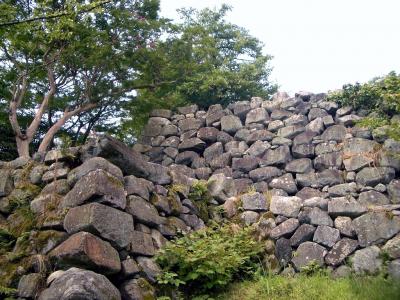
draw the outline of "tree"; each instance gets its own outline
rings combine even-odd
[[[141,78],[144,82],[162,82],[166,83],[153,88],[139,91],[136,102],[130,102],[131,119],[125,123],[126,127],[139,127],[145,120],[146,115],[153,107],[173,107],[187,103],[195,103],[204,108],[211,104],[220,103],[224,105],[230,102],[248,99],[253,96],[267,97],[276,90],[276,86],[270,82],[269,77],[271,70],[269,66],[271,56],[263,54],[263,45],[257,38],[253,37],[244,29],[225,20],[226,13],[231,9],[224,4],[219,10],[204,9],[200,11],[193,9],[181,9],[180,12],[183,22],[170,27],[170,34],[166,39],[158,41],[153,52],[141,59],[144,71]]]
[[[117,1],[99,1],[69,0],[47,1],[40,0],[32,1],[7,0],[0,4],[0,11],[5,12],[0,15],[0,72],[2,86],[8,86],[8,90],[1,93],[2,101],[9,100],[9,120],[14,133],[19,156],[30,156],[29,147],[33,140],[38,137],[40,126],[45,124],[46,129],[42,136],[37,150],[41,152],[46,151],[53,141],[54,137],[66,124],[75,129],[75,134],[80,134],[82,127],[86,127],[85,136],[106,111],[114,111],[113,117],[117,117],[120,104],[131,99],[130,93],[133,89],[144,88],[149,86],[141,82],[138,86],[137,81],[140,68],[136,58],[149,50],[150,45],[161,33],[162,20],[158,18],[159,0]],[[27,115],[31,117],[25,128],[20,121],[21,115]],[[91,120],[89,123],[81,122],[84,118]],[[88,117],[90,111],[94,111],[92,117]]]

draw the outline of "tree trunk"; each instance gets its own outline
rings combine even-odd
[[[19,157],[30,157],[29,149],[29,145],[30,143],[29,139],[21,139],[21,138],[17,136],[16,139],[17,149]]]
[[[68,120],[72,117],[84,111],[90,110],[96,107],[98,105],[94,103],[90,103],[71,111],[65,111],[62,117],[55,123],[53,125],[47,132],[43,138],[42,141],[39,146],[38,151],[39,153],[47,151],[47,150],[55,135]]]

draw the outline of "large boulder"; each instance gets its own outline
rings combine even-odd
[[[318,226],[314,234],[313,241],[329,248],[332,248],[335,243],[340,239],[340,234],[339,230],[325,225],[321,225],[319,226]]]
[[[61,205],[66,208],[78,206],[90,201],[94,201],[110,205],[117,208],[124,209],[126,205],[126,198],[123,183],[118,178],[103,170],[99,169],[89,173],[78,181],[70,192],[63,198]]]
[[[118,273],[121,269],[120,259],[118,253],[108,242],[104,241],[90,233],[86,232],[79,232],[71,236],[65,241],[58,246],[49,253],[50,259],[55,262],[57,266],[61,267],[72,266],[84,266],[85,268],[106,274],[113,274]]]
[[[270,206],[270,211],[276,215],[282,215],[286,217],[297,217],[302,206],[302,199],[298,197],[293,196],[293,197],[276,196],[272,196]]]
[[[11,192],[13,188],[13,181],[11,175],[11,169],[0,169],[0,197],[6,196],[11,193]]]
[[[151,226],[156,226],[165,222],[164,218],[160,217],[157,210],[154,205],[144,199],[137,196],[128,196],[126,211],[133,216],[135,221]]]
[[[393,168],[387,167],[366,167],[361,170],[361,171],[357,173],[356,178],[356,182],[363,185],[370,186],[374,186],[380,183],[386,184],[390,182],[395,176],[395,171]]]
[[[354,237],[355,235],[355,231],[352,223],[352,219],[349,217],[343,216],[339,216],[335,218],[334,223],[335,228],[337,228],[340,232],[341,235],[349,237]]]
[[[315,263],[322,267],[324,263],[324,258],[327,252],[325,248],[317,243],[311,242],[303,242],[298,248],[292,260],[294,266],[297,271],[301,271],[305,267],[306,267],[312,263]]]
[[[206,143],[200,139],[196,137],[192,138],[191,138],[183,140],[179,145],[178,148],[181,151],[187,151],[202,152],[206,146]]]
[[[378,273],[382,266],[382,260],[380,257],[380,251],[379,247],[375,246],[371,246],[364,249],[357,250],[351,260],[353,269],[355,273],[362,274],[368,274],[372,275]]]
[[[336,198],[332,198],[328,203],[328,209],[329,215],[336,217],[336,216],[340,216],[357,217],[367,212],[367,207],[361,205],[358,201],[351,197],[340,197]]]
[[[64,228],[69,234],[81,231],[87,231],[99,236],[108,241],[115,247],[120,249],[128,246],[130,240],[129,238],[130,234],[133,230],[133,219],[131,215],[111,207],[97,203],[92,203],[70,209],[64,219]]]
[[[345,138],[347,131],[346,132],[346,127],[342,125],[334,125],[329,127],[322,133],[321,138],[326,141],[333,141],[342,142]]]
[[[20,280],[18,284],[18,296],[22,298],[34,299],[37,295],[40,289],[43,288],[44,283],[44,279],[42,274],[38,273],[30,273],[32,274],[23,275]]]
[[[325,257],[325,261],[327,265],[333,266],[337,266],[341,264],[346,258],[356,250],[358,246],[358,241],[347,238],[343,238],[335,244]]]
[[[228,116],[223,116],[221,119],[221,130],[226,132],[230,134],[234,134],[240,129],[243,127],[242,123],[239,117],[232,115],[226,115]]]
[[[207,143],[213,143],[217,141],[217,138],[219,131],[217,128],[213,127],[203,127],[199,129],[197,133],[197,137]]]
[[[97,274],[91,271],[74,268],[70,268],[52,281],[50,287],[44,290],[39,296],[39,300],[51,300],[49,299],[66,300],[78,299],[85,300],[111,300],[109,299],[120,300],[121,296],[117,288],[104,276],[100,274]]]
[[[393,180],[388,184],[387,189],[389,196],[391,202],[396,204],[399,203],[400,203],[400,180],[396,179],[398,180]]]
[[[130,245],[129,250],[132,254],[136,255],[149,256],[153,256],[155,253],[155,248],[153,242],[153,240],[151,234],[146,233],[138,231],[137,232],[136,230],[131,232],[130,237]]]
[[[285,267],[289,263],[292,258],[292,249],[289,240],[285,238],[281,238],[276,241],[275,246],[275,255],[277,259],[281,266]]]
[[[133,175],[145,178],[159,184],[170,184],[170,179],[167,168],[160,165],[147,162],[143,157],[143,156],[129,148],[128,146],[112,137],[105,135],[99,140],[97,145],[93,148],[93,155],[103,157],[121,169],[125,175]]]
[[[297,159],[293,160],[286,164],[285,170],[286,172],[297,173],[307,173],[311,171],[312,171],[313,167],[312,168],[312,163],[311,159],[307,158],[299,158],[301,159]]]
[[[293,232],[299,227],[299,221],[295,218],[291,218],[283,222],[271,230],[270,234],[270,238],[277,239],[281,237],[290,237]]]
[[[104,170],[118,179],[122,182],[123,175],[121,170],[116,166],[109,162],[105,159],[101,157],[93,157],[93,158],[86,160],[83,164],[69,172],[67,179],[69,184],[72,186],[75,185],[77,181],[89,173],[98,169]]]
[[[291,173],[286,173],[286,174],[280,177],[272,179],[272,180],[269,184],[270,187],[274,189],[278,189],[283,190],[289,194],[290,195],[297,193],[297,186],[295,181]]]
[[[393,238],[386,242],[386,243],[382,248],[383,251],[388,254],[390,258],[395,259],[396,259],[400,258],[400,233]]]
[[[154,189],[154,184],[151,182],[147,180],[142,178],[138,178],[132,175],[124,177],[124,186],[125,190],[127,193],[127,195],[136,195],[141,197],[147,200],[149,200],[150,194]]]
[[[316,229],[314,226],[307,224],[301,224],[296,230],[290,239],[290,245],[294,247],[298,247],[301,244],[307,241],[311,241],[313,239],[314,233]]]
[[[374,190],[370,190],[368,191],[362,192],[359,194],[358,201],[360,204],[367,207],[375,205],[385,205],[390,203],[389,199],[384,194]]]
[[[213,174],[209,179],[207,183],[207,187],[209,192],[211,196],[215,198],[218,202],[223,203],[231,197],[236,196],[237,193],[234,180],[230,177],[227,177],[223,174]]]
[[[138,278],[136,279],[130,279],[126,281],[121,285],[120,289],[121,295],[123,299],[132,300],[154,300],[156,299],[154,287],[145,279],[143,278]]]
[[[257,168],[259,163],[259,159],[255,157],[246,156],[248,157],[238,158],[234,158],[232,161],[232,168],[234,171],[236,170],[247,173]]]
[[[249,172],[249,177],[255,182],[259,182],[264,181],[268,182],[272,180],[275,177],[282,175],[282,170],[276,167],[261,167],[263,168],[258,168],[253,170]]]
[[[267,110],[263,108],[255,108],[247,113],[246,118],[245,124],[258,123],[263,123],[268,120],[269,120],[269,116]]]
[[[262,167],[267,166],[283,166],[292,159],[289,147],[286,145],[282,146],[281,146],[276,149],[268,149],[263,158],[263,159],[260,164]]]
[[[269,205],[264,195],[260,193],[256,192],[257,193],[248,193],[241,196],[240,199],[242,202],[242,206],[244,210],[260,211],[264,211],[268,210]]]
[[[194,118],[188,118],[179,121],[178,126],[180,128],[181,132],[187,132],[193,130],[197,130],[201,127],[203,123],[202,120]]]
[[[365,247],[372,245],[381,243],[391,238],[399,232],[400,232],[400,216],[391,216],[384,212],[370,212],[353,220],[353,226],[357,234],[360,246]]]

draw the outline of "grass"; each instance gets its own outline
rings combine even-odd
[[[259,277],[257,280],[234,283],[227,287],[227,291],[214,297],[214,299],[223,300],[257,300],[261,299],[276,300],[280,299],[303,300],[362,300],[366,299],[371,300],[381,300],[400,299],[400,282],[394,280],[386,279],[381,276],[371,277],[352,277],[336,279],[332,279],[329,275],[320,274],[316,274],[311,276],[301,275],[293,277],[275,276],[271,276]]]

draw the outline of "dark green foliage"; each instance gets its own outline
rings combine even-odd
[[[200,218],[205,222],[207,223],[208,222],[210,218],[209,213],[209,203],[211,199],[211,195],[208,191],[207,185],[207,181],[199,180],[192,185],[190,189],[190,192],[188,197],[198,209]]]
[[[13,127],[16,135],[25,141],[33,143],[47,134],[52,135],[52,127],[70,136],[74,144],[84,142],[92,129],[115,132],[117,125],[116,119],[122,116],[122,104],[135,98],[130,94],[137,88],[146,88],[154,83],[144,82],[139,77],[143,72],[141,63],[138,58],[144,57],[152,50],[150,44],[160,36],[164,21],[158,17],[159,0],[121,1],[105,1],[99,0],[87,2],[78,0],[64,1],[23,1],[7,0],[0,3],[0,23],[13,23],[6,26],[0,26],[0,104],[7,104],[19,94],[23,95],[21,102],[17,101],[17,115],[19,123]],[[44,101],[46,94],[52,95],[43,112],[37,109]],[[39,116],[40,123],[38,128],[29,126],[35,114]],[[49,94],[51,85],[55,85],[55,94]],[[31,22],[24,21],[38,16],[44,16]],[[8,121],[8,111],[7,118],[0,117],[1,123]],[[21,121],[25,116],[29,122]],[[20,89],[23,93],[14,93]],[[56,124],[60,119],[63,124]]]
[[[235,278],[239,276],[249,275],[257,269],[256,259],[262,250],[262,246],[252,237],[252,228],[241,228],[237,226],[228,224],[223,226],[205,229],[192,233],[168,243],[157,255],[156,259],[163,271],[157,282],[161,284],[179,287],[186,292],[190,291],[190,295],[198,293],[203,293],[218,288],[224,287]]]
[[[391,120],[392,116],[400,114],[400,74],[396,74],[394,71],[385,76],[373,79],[369,82],[363,84],[357,83],[353,85],[349,84],[344,85],[342,90],[334,92],[329,95],[329,100],[337,102],[342,106],[351,106],[357,110],[363,110],[370,114],[369,116],[358,122],[358,126],[374,129],[379,127],[386,126],[387,135],[393,139],[400,140],[400,125],[398,120]]]
[[[2,252],[9,251],[10,249],[14,244],[16,239],[15,238],[10,232],[5,229],[1,228],[0,229],[0,255]]]
[[[356,109],[365,109],[372,112],[373,111],[381,114],[390,116],[400,112],[400,76],[394,72],[392,72],[385,76],[373,79],[369,82],[363,84],[357,83],[353,85],[349,84],[344,85],[342,90],[330,94],[329,99],[338,103],[344,106],[349,105]]]
[[[267,97],[277,88],[269,81],[271,56],[263,54],[263,46],[260,40],[250,35],[247,30],[226,21],[225,17],[230,8],[224,4],[219,10],[204,9],[199,11],[194,9],[181,9],[182,24],[169,24],[169,34],[166,39],[157,41],[153,50],[138,58],[142,64],[143,72],[140,79],[144,82],[153,82],[153,87],[144,90],[140,90],[135,101],[127,104],[126,108],[130,111],[130,115],[124,124],[124,129],[134,134],[144,125],[150,111],[154,108],[173,108],[188,103],[197,103],[202,109],[216,103],[224,105],[237,100],[247,100],[254,96]]]

